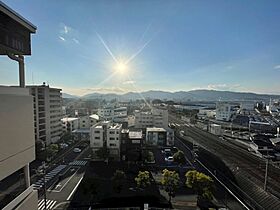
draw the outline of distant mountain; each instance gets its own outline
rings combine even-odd
[[[63,93],[62,91],[62,98],[74,98],[72,99],[76,98],[80,98],[77,96],[66,93]]]
[[[173,92],[161,91],[149,90],[151,91],[139,92],[130,92],[123,94],[111,94],[113,93],[108,94],[94,93],[88,94],[81,97],[83,99],[102,99],[109,100],[116,99],[126,101],[146,98],[153,99],[169,100],[180,101],[213,101],[224,100],[229,101],[252,100],[269,100],[270,98],[274,99],[276,98],[280,98],[280,95],[258,94],[254,93],[240,92],[225,91],[209,90],[201,90],[183,91]]]

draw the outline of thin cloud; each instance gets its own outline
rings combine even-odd
[[[59,39],[63,41],[66,41],[64,37],[60,36],[59,35]]]
[[[101,93],[120,93],[127,92],[123,89],[118,87],[110,87],[106,88],[102,87],[98,87],[94,88],[87,88],[84,90],[89,91]]]
[[[214,90],[235,90],[237,89],[242,85],[238,84],[231,84],[233,85],[225,84],[209,84],[207,87],[207,89]]]
[[[130,85],[131,83],[131,85],[136,83],[136,82],[132,80],[127,80],[129,81],[125,81],[121,84],[128,85]]]
[[[68,34],[68,32],[72,29],[68,26],[64,25],[64,33],[67,34]]]
[[[272,68],[279,70],[280,70],[280,65],[277,65]]]
[[[77,44],[79,44],[80,43],[78,39],[74,38],[72,40]]]

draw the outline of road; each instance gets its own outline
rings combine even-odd
[[[48,179],[46,186],[46,203],[47,209],[63,209],[63,205],[68,203],[75,191],[78,185],[82,179],[86,168],[87,160],[90,154],[90,147],[85,147],[80,153],[76,153],[72,150],[66,153],[64,157],[60,159],[60,162],[57,162],[56,166],[49,170],[46,176]],[[44,188],[43,186],[38,190],[39,194],[38,209],[41,210],[45,209]],[[34,184],[38,183],[39,179]],[[57,169],[60,172],[56,172]]]

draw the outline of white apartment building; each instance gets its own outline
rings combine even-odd
[[[109,120],[115,122],[127,122],[127,107],[119,107],[115,105],[108,105],[101,108],[99,108],[98,111],[98,116],[104,120]]]
[[[67,117],[66,118],[62,118],[61,121],[62,121],[62,125],[63,131],[64,133],[71,132],[79,128],[79,118]]]
[[[117,123],[113,123],[109,121],[104,121],[99,123],[98,123],[91,127],[90,130],[90,146],[92,149],[95,158],[98,158],[96,152],[97,151],[101,148],[105,147],[110,150],[109,151],[109,157],[114,159],[115,160],[120,160],[120,155],[121,135],[122,125]]]
[[[226,121],[230,121],[232,118],[232,117],[236,112],[235,107],[237,106],[229,102],[217,102],[216,105],[216,120]]]
[[[0,209],[7,210],[15,209],[18,210],[33,210],[38,209],[38,193],[30,184],[30,178],[29,165],[35,158],[34,120],[33,117],[33,99],[25,85],[24,60],[24,55],[31,55],[31,33],[36,33],[36,27],[0,1],[0,22],[1,28],[0,51],[0,55],[9,55],[10,61],[19,65],[19,79],[20,87],[14,87],[0,86]]]
[[[99,120],[99,116],[95,114],[91,115],[79,116],[78,119],[78,128],[81,129],[88,129],[92,126],[96,124]]]
[[[35,139],[44,141],[48,146],[50,143],[54,143],[59,140],[62,134],[62,125],[61,121],[62,117],[62,100],[61,89],[51,88],[43,82],[43,85],[29,86],[28,87],[30,90],[30,94],[34,96],[33,100],[34,104],[34,125]]]
[[[168,110],[164,109],[162,109],[152,108],[151,111],[141,111],[137,110],[134,112],[135,118],[135,128],[139,128],[139,129],[151,127],[160,127],[167,128],[168,126]]]

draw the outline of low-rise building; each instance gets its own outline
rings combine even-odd
[[[107,148],[109,152],[109,158],[111,158],[115,160],[120,160],[121,135],[122,125],[117,123],[113,123],[109,121],[103,121],[101,122],[96,124],[90,128],[90,148],[91,146],[93,152],[94,158],[98,158],[97,151],[102,148]]]
[[[141,111],[137,110],[134,112],[135,118],[135,128],[144,129],[144,128],[153,127],[160,127],[167,128],[168,126],[168,111],[167,109],[163,109],[153,108],[149,111]]]
[[[99,108],[97,113],[99,117],[103,119],[104,120],[108,120],[114,122],[127,122],[127,107],[120,107],[116,105],[108,105],[101,108]]]
[[[163,128],[159,128],[154,127],[150,128],[147,128],[146,131],[146,145],[155,146],[166,146],[167,144],[167,131]]]
[[[214,118],[216,115],[216,111],[212,109],[199,109],[199,111],[197,115],[198,119]]]
[[[221,125],[215,124],[210,124],[209,127],[209,132],[215,135],[220,136],[223,134],[222,130]]]
[[[68,132],[73,133],[71,132],[79,128],[79,118],[67,117],[65,118],[63,118],[61,119],[63,127],[63,132],[66,133]]]
[[[82,129],[88,129],[92,126],[96,124],[99,120],[99,119],[98,115],[92,114],[94,115],[89,115],[79,116],[78,119],[79,127],[77,128]]]
[[[226,121],[230,121],[235,113],[236,113],[236,105],[229,102],[217,102],[216,107],[216,120]]]

